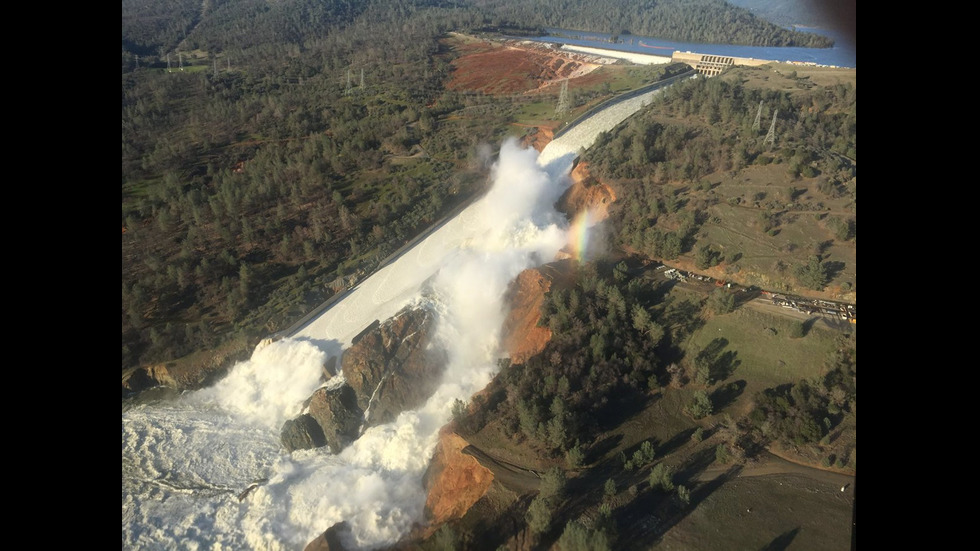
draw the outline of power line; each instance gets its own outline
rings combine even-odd
[[[562,116],[569,111],[568,90],[568,80],[567,78],[563,80],[555,112],[556,116]]]
[[[768,132],[763,142],[763,146],[768,142],[770,146],[770,150],[774,146],[776,117],[778,113],[778,109],[773,113],[773,118]]]

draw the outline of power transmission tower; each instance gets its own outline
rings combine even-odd
[[[214,57],[213,60],[213,71],[215,76],[217,76],[218,72],[216,64],[216,57]]]
[[[562,81],[562,85],[559,96],[555,112],[556,116],[562,116],[569,110],[568,91],[568,78]]]
[[[763,142],[763,146],[768,142],[770,146],[770,150],[774,146],[775,134],[776,115],[778,114],[778,109],[774,113],[773,118],[768,132]]]
[[[363,67],[360,72],[360,81],[359,88],[363,88],[364,86],[364,72]]]
[[[761,115],[763,103],[762,99],[760,101],[758,109],[753,126],[754,131],[759,131],[761,128]]]
[[[178,52],[179,60],[179,67],[180,71],[183,71],[184,69],[182,63],[182,53]]]
[[[171,65],[169,53],[167,55],[167,71],[170,72],[171,72]]]
[[[352,94],[351,73],[350,69],[348,69],[347,74],[347,78],[346,87],[344,93],[345,96],[348,96]]]
[[[139,67],[139,57],[137,54],[135,57],[136,65],[137,70]]]

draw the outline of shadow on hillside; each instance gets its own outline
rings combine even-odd
[[[663,536],[693,511],[713,493],[730,480],[738,476],[742,469],[741,465],[734,465],[726,471],[712,480],[696,486],[690,490],[690,497],[689,502],[685,504],[678,499],[675,492],[666,496],[660,501],[655,514],[660,520],[649,534],[647,541],[651,541],[654,546],[662,541]],[[691,488],[690,482],[682,484],[686,487]],[[675,485],[679,477],[675,475]]]
[[[737,352],[730,350],[723,353],[711,364],[710,375],[712,381],[723,381],[729,378],[734,372],[741,362],[737,357]]]
[[[585,460],[585,464],[590,464],[596,461],[600,458],[604,456],[617,447],[623,438],[623,434],[611,434],[604,437],[588,447]]]
[[[679,283],[675,280],[668,280],[664,281],[660,281],[651,286],[650,291],[642,298],[649,300],[653,304],[662,304],[674,286],[675,286]]]
[[[614,430],[628,420],[640,414],[656,402],[661,399],[662,394],[651,395],[645,393],[641,394],[630,390],[620,393],[619,399],[612,400],[594,415],[594,420],[599,431],[604,432]]]
[[[659,457],[663,457],[671,454],[679,449],[684,445],[690,442],[692,436],[696,429],[692,427],[681,431],[666,442],[656,447],[657,455]]]
[[[518,535],[526,526],[525,516],[533,495],[526,495],[515,501],[505,510],[494,516],[478,516],[479,519],[471,529],[475,541],[479,541],[480,545],[474,548],[483,549],[496,549]]]
[[[710,397],[715,412],[720,411],[735,401],[743,392],[747,385],[746,380],[739,380],[734,382],[721,386],[714,391]]]
[[[725,337],[718,337],[709,342],[697,355],[695,359],[695,365],[707,366],[709,380],[713,382],[723,381],[730,377],[741,362],[737,358],[737,352],[732,350],[724,351],[730,342]]]
[[[823,263],[824,270],[828,280],[832,280],[836,278],[843,270],[846,266],[844,262],[838,261],[829,261]]]
[[[759,550],[761,551],[785,551],[796,536],[800,529],[801,528],[797,527],[776,537],[775,539]]]
[[[818,317],[812,317],[805,320],[802,324],[802,336],[806,336],[810,331],[811,329],[819,319]]]
[[[707,469],[715,460],[715,450],[712,446],[699,451],[693,454],[688,461],[679,467],[674,476],[675,483],[690,487],[694,484],[691,482]],[[710,437],[706,433],[705,438]]]

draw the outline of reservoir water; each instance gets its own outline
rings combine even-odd
[[[658,38],[635,35],[616,35],[618,42],[612,42],[613,35],[601,33],[551,28],[546,28],[549,35],[523,38],[540,42],[574,45],[670,57],[673,51],[738,57],[785,62],[811,63],[826,66],[856,68],[856,46],[852,38],[847,37],[837,31],[813,28],[796,28],[796,30],[819,34],[833,38],[836,44],[831,48],[770,47],[727,45],[723,44],[677,42]]]

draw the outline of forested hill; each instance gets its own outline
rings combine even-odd
[[[262,337],[286,327],[367,272],[412,237],[480,189],[486,176],[477,157],[477,144],[499,143],[513,119],[514,101],[446,90],[454,53],[440,41],[450,31],[473,32],[505,25],[568,27],[588,31],[657,34],[690,40],[769,43],[784,31],[717,0],[641,2],[525,0],[187,0],[124,0],[122,4],[122,369],[167,362],[217,348],[234,336]],[[241,352],[251,348],[241,342],[232,347]]]
[[[823,36],[787,30],[754,15],[748,10],[720,0],[598,0],[592,2],[582,2],[573,8],[564,0],[515,1],[507,0],[473,0],[503,23],[533,25],[591,31],[622,35],[633,34],[680,41],[764,46],[831,47],[832,41]]]
[[[122,4],[122,43],[124,52],[145,57],[159,55],[178,49],[220,51],[266,46],[278,43],[301,44],[346,26],[365,13],[383,20],[402,20],[426,11],[425,18],[442,19],[451,15],[466,26],[477,27],[481,25],[528,28],[555,27],[618,34],[636,34],[683,41],[772,46],[830,47],[831,42],[823,36],[787,30],[725,0],[599,0],[588,2],[569,2],[565,0],[282,0],[276,3],[259,0],[180,0],[164,3],[152,0],[124,0]]]

